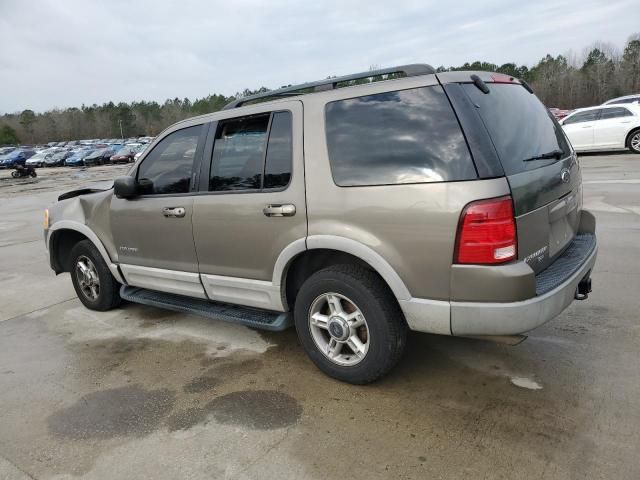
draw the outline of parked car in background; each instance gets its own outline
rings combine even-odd
[[[574,149],[579,152],[629,149],[635,153],[640,153],[640,105],[630,104],[613,104],[579,109],[574,111],[560,122]]]
[[[8,146],[6,147],[0,147],[0,156],[3,156],[8,154],[17,149],[13,146]]]
[[[53,152],[49,152],[47,148],[47,150],[43,150],[38,152],[30,158],[26,160],[25,165],[35,167],[39,167],[43,166],[45,160],[53,154]]]
[[[64,151],[56,152],[45,158],[43,165],[44,166],[48,167],[63,166],[66,159],[73,155],[74,152],[70,150],[66,150]]]
[[[83,160],[85,166],[89,166],[102,165],[109,162],[109,160],[114,151],[110,148],[100,148],[102,149],[97,149],[88,155],[85,156]]]
[[[114,155],[112,155],[110,159],[111,163],[115,164],[120,163],[127,163],[133,161],[135,153],[134,149],[126,146],[117,151]]]
[[[69,157],[65,160],[64,165],[67,166],[84,166],[84,158],[88,155],[92,154],[94,150],[92,149],[87,149],[85,150],[80,150],[75,152]]]
[[[550,107],[549,110],[554,116],[555,118],[559,120],[567,116],[571,111],[572,110],[561,109],[553,107]]]
[[[629,104],[640,104],[640,94],[633,94],[630,95],[619,97],[606,101],[601,105],[608,105]]]
[[[147,145],[142,145],[137,151],[134,156],[134,161],[139,159],[140,157],[146,150],[150,144],[145,144]]]
[[[25,165],[27,159],[31,158],[32,156],[36,154],[36,151],[32,149],[17,149],[13,151],[2,157],[0,161],[0,168],[14,168],[18,165]]]

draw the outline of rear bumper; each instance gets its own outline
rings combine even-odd
[[[561,283],[545,293],[524,301],[503,303],[467,302],[450,302],[451,328],[453,335],[510,335],[523,333],[531,330],[545,323],[560,314],[574,299],[578,285],[582,279],[589,276],[595,264],[598,246],[594,236],[594,244],[592,249],[576,270],[566,279]]]

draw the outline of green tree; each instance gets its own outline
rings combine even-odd
[[[13,145],[21,143],[16,132],[13,128],[8,125],[3,125],[0,129],[0,145]]]
[[[627,93],[636,93],[640,91],[640,39],[631,39],[625,47],[622,58],[621,65],[621,70],[623,78],[623,84]]]
[[[36,121],[36,117],[35,113],[31,110],[28,109],[23,111],[20,115],[20,124],[25,131],[30,141],[33,142],[34,140],[33,136],[34,132],[34,125]]]

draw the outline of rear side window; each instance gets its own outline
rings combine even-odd
[[[210,191],[261,189],[264,156],[266,149],[267,132],[270,116],[266,115],[248,117],[224,122],[219,126],[214,145],[210,181]]]
[[[291,177],[292,165],[292,121],[290,112],[278,112],[273,114],[270,131],[265,165],[264,188],[267,189],[283,188],[288,185]]]
[[[529,161],[524,160],[561,150],[563,157],[569,156],[571,150],[562,129],[538,98],[519,84],[510,84],[488,83],[489,93],[485,94],[472,84],[462,84],[463,88],[479,113],[490,135],[506,174],[511,175],[545,166],[557,161],[556,159]]]
[[[599,112],[601,112],[601,109],[591,110],[577,113],[565,119],[563,123],[565,125],[576,123],[580,123],[597,120],[598,118]]]
[[[601,119],[608,119],[624,117],[628,116],[632,116],[632,113],[627,109],[623,107],[616,107],[614,108],[610,108],[602,109]]]
[[[292,121],[290,112],[284,111],[258,115],[223,121],[219,124],[213,150],[209,187],[210,191],[225,191],[277,189],[286,187],[290,181],[292,169]]]
[[[331,102],[326,105],[326,128],[328,152],[334,181],[340,186],[386,185],[476,179],[477,175],[466,143],[455,115],[441,87],[433,86],[378,94]]]

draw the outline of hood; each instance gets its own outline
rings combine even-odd
[[[60,201],[80,196],[104,191],[109,190],[113,187],[113,181],[111,180],[109,181],[97,182],[86,186],[82,188],[70,191],[62,194],[58,197],[58,201]]]

